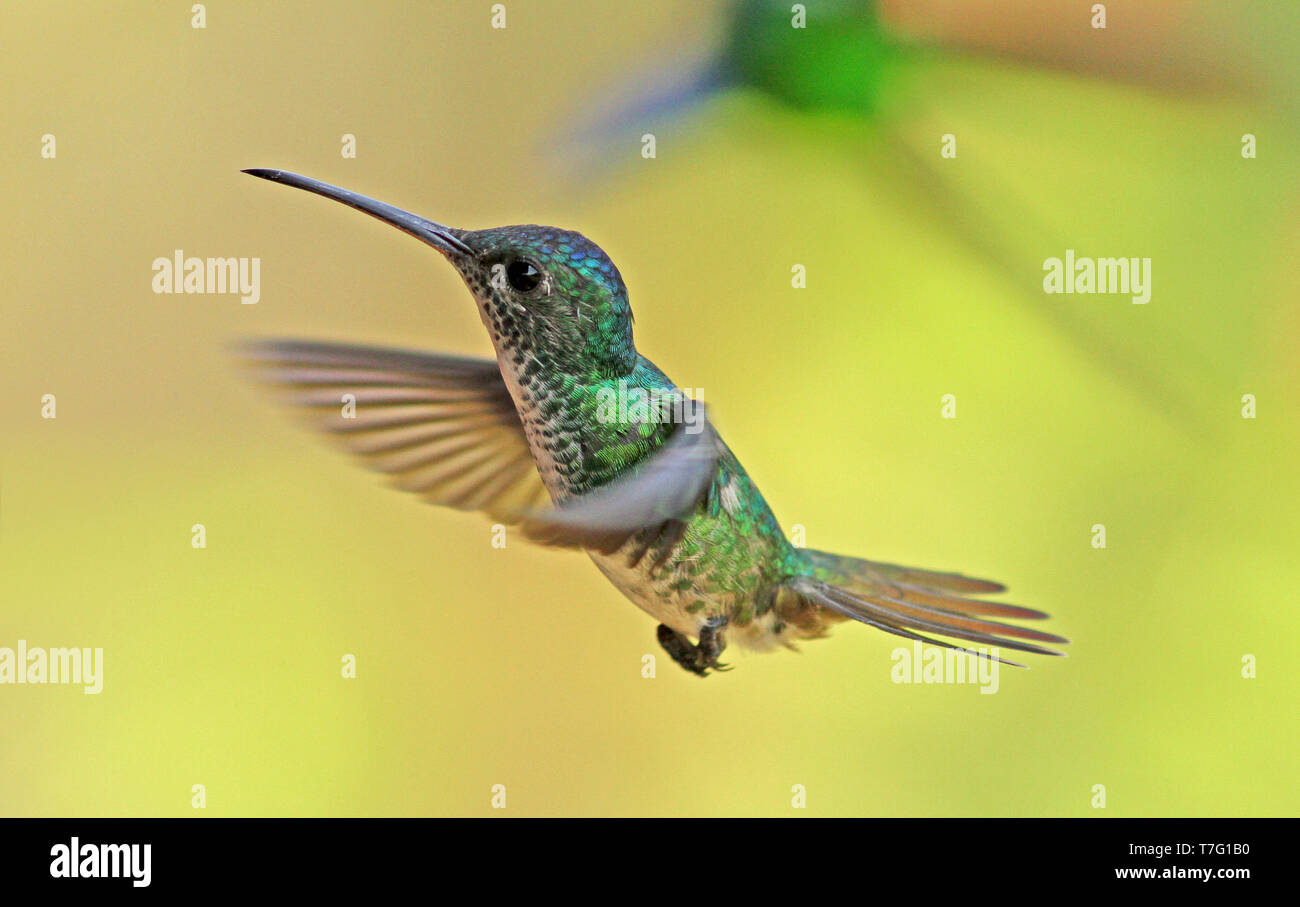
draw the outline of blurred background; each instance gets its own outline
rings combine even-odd
[[[667,2],[634,8],[588,0],[505,2],[505,29],[488,3],[209,3],[201,30],[187,4],[27,4],[7,11],[0,182],[5,198],[0,419],[0,645],[103,647],[104,692],[90,697],[74,686],[0,686],[0,815],[489,815],[492,785],[506,785],[509,815],[1294,815],[1300,502],[1297,336],[1300,16],[1289,3],[1112,2],[1100,30],[1087,3],[806,2],[806,29],[792,29],[790,4]],[[489,522],[398,495],[305,432],[242,378],[226,349],[239,336],[288,335],[489,355],[469,293],[436,253],[355,212],[240,175],[245,166],[294,169],[463,228],[539,221],[585,232],[614,258],[630,287],[639,347],[681,385],[701,388],[718,425],[787,528],[802,525],[811,547],[1004,580],[1014,601],[1049,611],[1071,657],[1002,671],[996,696],[969,686],[892,684],[894,637],[848,625],[797,653],[729,654],[737,670],[699,682],[661,657],[656,679],[640,675],[655,624],[618,594],[582,555],[491,543]],[[151,262],[178,249],[198,257],[260,257],[262,299],[153,293]],[[1076,254],[1152,258],[1152,299],[1043,293],[1043,260]],[[57,396],[57,419],[41,419],[42,395]],[[792,786],[807,788],[807,810],[791,810]],[[206,811],[191,808],[192,785],[206,785]],[[339,676],[344,653],[357,656],[357,678]],[[943,394],[956,397],[957,419],[940,418]],[[194,523],[206,526],[207,549],[190,547]],[[942,135],[955,136],[957,157],[940,157]],[[793,265],[806,266],[807,288],[791,287]]]

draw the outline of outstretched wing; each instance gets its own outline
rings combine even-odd
[[[505,522],[516,521],[548,499],[514,405],[494,360],[292,339],[248,341],[240,350],[262,382],[276,389],[284,401],[305,411],[314,427],[338,440],[368,468],[388,475],[395,487],[421,495],[430,502],[459,509],[481,511]]]
[[[527,537],[546,545],[613,551],[636,532],[682,516],[699,502],[716,473],[721,441],[704,417],[680,424],[660,448],[622,478],[553,508],[537,471],[521,422],[496,364],[493,360],[291,339],[249,341],[240,348],[262,382],[275,388],[284,401],[305,411],[315,427],[339,441],[369,468],[390,476],[394,485],[441,505],[484,512],[501,522],[522,523]]]

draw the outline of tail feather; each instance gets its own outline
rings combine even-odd
[[[945,593],[937,593],[930,589],[906,583],[895,583],[890,586],[895,590],[894,598],[917,605],[924,605],[967,614],[1038,620],[1048,618],[1048,614],[1042,611],[1008,603],[991,602]],[[859,588],[861,585],[850,580],[847,585],[851,588]],[[878,586],[876,584],[867,585],[867,591]]]
[[[806,554],[820,567],[837,571],[847,578],[858,578],[872,582],[902,583],[930,589],[975,594],[995,594],[1007,591],[1006,586],[1000,583],[949,572],[932,571],[806,549]]]
[[[897,612],[946,627],[990,636],[998,634],[1041,642],[1060,644],[1068,643],[1068,639],[1057,635],[1034,629],[1005,623],[964,616],[944,609],[913,604],[885,595],[876,596],[848,593],[853,599],[862,599],[882,607],[888,607]]]
[[[848,607],[828,594],[833,588],[814,580],[801,580],[795,582],[793,588],[814,604],[894,635],[946,648],[969,653],[979,657],[1017,667],[1025,666],[988,653],[969,649],[952,643],[915,633],[901,627],[878,620],[861,610]]]
[[[1069,640],[1052,633],[974,616],[987,615],[1024,619],[1042,619],[1048,615],[1035,609],[974,599],[952,593],[1004,591],[1001,584],[950,573],[934,572],[805,550],[815,574],[792,579],[789,587],[807,602],[836,617],[853,619],[896,635],[1015,664],[944,640],[923,636],[918,631],[979,644],[987,648],[995,647],[1044,655],[1061,655],[1065,653],[1036,643],[1065,644]]]

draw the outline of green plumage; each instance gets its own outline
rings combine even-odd
[[[384,220],[438,249],[461,274],[473,295],[496,352],[495,361],[296,340],[253,343],[247,350],[266,378],[315,415],[317,424],[401,487],[442,505],[482,511],[514,524],[541,543],[584,549],[613,584],[660,623],[658,638],[673,660],[700,676],[722,667],[717,660],[729,638],[758,650],[824,635],[829,624],[851,618],[901,636],[955,646],[914,632],[920,630],[992,646],[1059,655],[1025,640],[1063,642],[1058,636],[977,617],[986,614],[1038,619],[1042,612],[965,597],[964,593],[1001,592],[996,583],[796,549],[789,543],[763,496],[707,419],[634,344],[627,289],[617,269],[600,248],[576,232],[531,225],[469,231],[450,228],[326,184],[280,170],[250,173],[330,197]],[[355,413],[338,412],[338,399],[355,399]]]

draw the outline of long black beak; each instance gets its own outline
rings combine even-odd
[[[459,238],[465,232],[423,218],[390,205],[326,183],[288,171],[269,169],[247,169],[242,172],[264,179],[305,190],[342,203],[387,223],[450,256],[474,255],[474,251]]]

